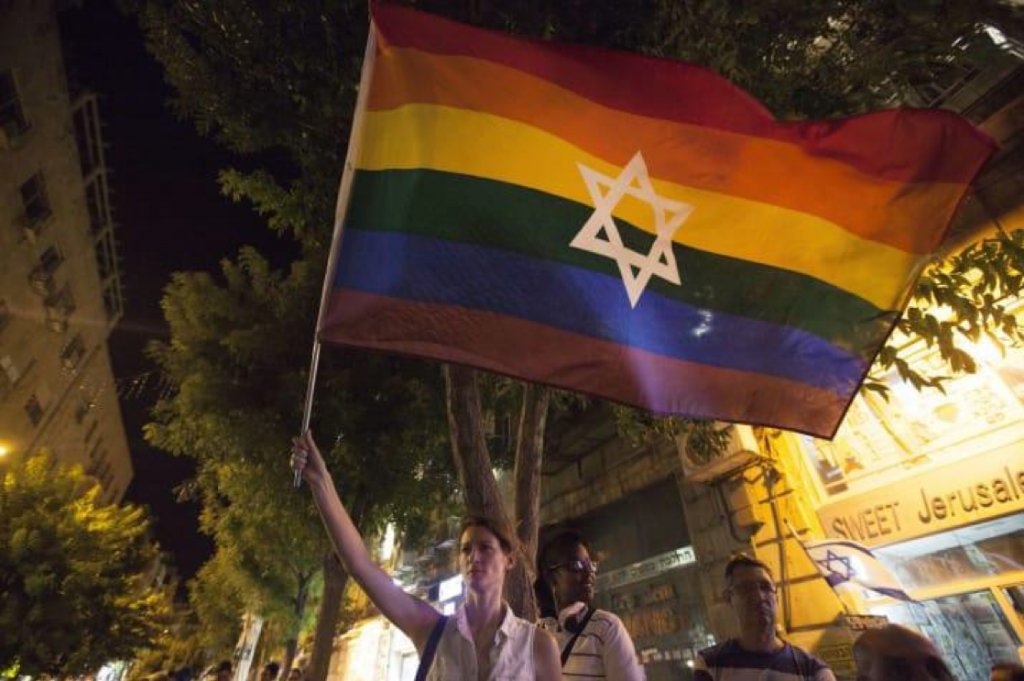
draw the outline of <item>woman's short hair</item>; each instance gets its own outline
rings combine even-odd
[[[727,563],[724,572],[725,578],[727,583],[731,583],[732,576],[737,569],[742,568],[762,568],[773,580],[774,578],[771,568],[767,564],[760,560],[742,553],[738,553],[733,555]]]
[[[887,681],[956,681],[935,645],[928,639],[914,630],[895,624],[889,624],[884,627],[867,631],[856,640],[853,647],[854,653],[865,652],[872,655],[881,669],[881,677]]]
[[[510,532],[499,523],[487,517],[478,515],[467,515],[462,518],[459,536],[460,540],[465,531],[472,527],[481,527],[488,530],[497,538],[502,549],[505,554],[509,555],[513,553],[514,543]]]

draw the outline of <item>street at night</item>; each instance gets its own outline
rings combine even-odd
[[[1024,674],[1024,4],[1014,0],[907,3],[900,0],[535,2],[490,1],[14,0],[0,5],[0,679],[100,681],[798,681],[1022,681]]]

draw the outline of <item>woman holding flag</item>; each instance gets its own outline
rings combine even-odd
[[[512,544],[507,532],[488,519],[473,517],[464,519],[460,536],[460,566],[467,589],[466,601],[451,618],[443,616],[426,602],[403,591],[371,558],[358,531],[342,503],[309,430],[293,442],[292,465],[309,487],[337,554],[344,566],[382,613],[411,639],[421,656],[421,666],[416,680],[445,681],[557,681],[561,679],[559,652],[552,636],[534,624],[515,616],[502,597],[505,576],[514,564]]]

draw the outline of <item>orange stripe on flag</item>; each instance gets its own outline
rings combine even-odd
[[[374,80],[369,99],[369,110],[387,110],[411,103],[429,103],[489,113],[538,127],[614,165],[623,165],[640,149],[653,176],[675,183],[780,206],[821,217],[859,236],[912,253],[928,253],[938,246],[945,225],[953,216],[965,187],[956,183],[935,182],[901,183],[867,175],[846,164],[831,159],[813,156],[798,145],[705,127],[636,115],[601,106],[557,85],[509,67],[471,57],[441,56],[410,49],[390,47],[378,54]]]

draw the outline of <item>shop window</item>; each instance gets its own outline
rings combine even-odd
[[[38,426],[41,422],[45,412],[44,408],[37,395],[32,395],[26,402],[24,406],[25,412],[33,426]]]
[[[866,391],[854,400],[834,440],[830,441],[804,436],[800,437],[807,460],[826,498],[833,499],[895,483],[938,465],[952,463],[971,454],[971,448],[963,445],[1000,430],[1024,433],[1024,349],[1007,346],[1004,353],[986,339],[966,348],[977,362],[977,373],[957,375],[944,383],[944,391],[926,389],[919,392],[901,380],[894,370],[884,377],[890,391],[888,400]],[[949,371],[934,347],[920,350],[909,358],[913,367],[927,375],[939,375]]]
[[[78,366],[85,355],[86,350],[84,342],[80,334],[78,334],[65,346],[61,353],[61,363],[63,368],[67,371],[74,371]]]
[[[38,225],[47,219],[51,214],[51,209],[42,172],[38,172],[21,185],[20,190],[24,213],[28,225]]]
[[[919,539],[876,549],[878,557],[896,576],[904,587],[911,590],[935,587],[1024,570],[1024,516],[1018,515],[951,530]]]
[[[872,612],[888,617],[890,621],[917,629],[937,645],[955,677],[962,679],[988,679],[992,666],[998,663],[1019,662],[1017,650],[1021,642],[992,592],[986,589],[938,598],[905,605],[894,605],[872,608]]]
[[[29,124],[25,115],[16,81],[12,72],[8,70],[0,73],[0,148],[12,142],[25,133],[29,128]]]

